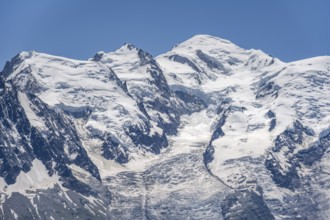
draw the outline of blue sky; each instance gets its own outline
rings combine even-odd
[[[315,56],[330,55],[330,0],[324,0],[202,0],[121,0],[115,1],[105,0],[1,0],[0,5],[0,66],[19,52],[25,50],[33,50],[78,59],[86,59],[93,56],[98,50],[111,51],[117,49],[125,42],[129,42],[149,52],[155,56],[169,50],[173,46],[197,34],[208,34],[227,39],[242,47],[260,49],[284,61],[291,61]]]

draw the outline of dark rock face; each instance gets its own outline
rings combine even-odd
[[[174,54],[176,55],[172,55],[168,57],[169,59],[182,64],[186,64],[191,67],[191,68],[197,72],[201,72],[201,71],[192,61],[185,57],[178,55]]]
[[[203,109],[207,106],[205,102],[203,100],[196,96],[188,92],[180,91],[175,91],[175,95],[180,99],[187,105],[189,113],[197,112]]]
[[[156,111],[162,114],[166,115],[168,120],[166,120],[159,114],[156,122],[158,126],[164,130],[165,134],[170,135],[176,134],[178,127],[180,123],[180,115],[184,112],[184,108],[183,103],[177,103],[172,101],[171,99],[176,99],[175,94],[171,91],[163,74],[157,63],[152,59],[150,55],[143,53],[143,56],[147,56],[142,63],[149,65],[148,72],[151,76],[152,80],[148,83],[154,87],[155,93],[152,98],[141,95],[144,93],[136,93],[137,97],[137,102],[143,103],[145,112],[147,117],[150,117],[147,112],[152,111]],[[167,142],[166,136],[163,136],[162,145],[159,147],[163,147]],[[147,137],[140,139],[148,142]],[[154,137],[157,143],[160,143],[156,136]],[[133,130],[136,130],[136,128],[129,128]],[[136,138],[133,137],[133,142]],[[139,88],[142,90],[144,88]],[[150,146],[150,144],[147,145]]]
[[[211,139],[207,148],[203,155],[205,165],[208,166],[207,164],[213,161],[214,157],[213,155],[214,153],[214,147],[212,146],[212,142],[226,135],[222,129],[222,128],[225,124],[228,117],[231,113],[239,111],[239,112],[243,112],[247,109],[245,107],[235,106],[229,104],[233,101],[231,99],[225,98],[220,104],[217,111],[218,114],[221,115],[218,121],[212,134]]]
[[[111,136],[108,136],[104,141],[102,147],[103,152],[102,155],[105,158],[109,160],[114,160],[119,162],[120,163],[127,163],[128,161],[128,155],[124,152],[126,151],[121,150],[122,146],[111,138]]]
[[[103,56],[104,56],[104,52],[100,52],[96,53],[92,59],[94,59],[92,60],[97,62],[101,60],[102,60]]]
[[[270,81],[261,86],[258,92],[257,93],[256,98],[259,99],[267,96],[271,96],[277,98],[278,96],[279,90],[280,92],[281,87],[275,84],[274,82]]]
[[[14,87],[5,90],[1,93],[0,106],[0,158],[2,162],[0,165],[0,174],[5,180],[7,184],[14,184],[20,172],[27,172],[31,169],[32,161],[36,158],[42,161],[48,170],[49,175],[52,176],[56,171],[60,176],[64,186],[68,188],[87,195],[91,192],[90,187],[76,179],[68,165],[75,164],[88,172],[95,178],[100,181],[100,176],[97,167],[92,163],[82,145],[76,131],[73,123],[63,114],[59,111],[51,109],[41,101],[34,95],[27,95],[30,102],[30,106],[38,117],[42,118],[48,130],[41,130],[31,125],[19,100],[17,91]]]
[[[11,59],[11,61],[7,61],[5,65],[3,71],[2,69],[1,75],[6,78],[10,74],[15,70],[15,66],[16,66],[22,62],[23,60],[21,58],[20,54],[17,54],[16,56]]]
[[[301,178],[298,171],[302,165],[311,166],[315,162],[320,160],[326,151],[330,146],[330,136],[328,130],[323,131],[320,136],[318,141],[305,149],[297,150],[297,146],[302,144],[306,136],[314,136],[315,134],[313,130],[307,127],[305,127],[297,120],[293,125],[293,127],[286,130],[277,137],[274,142],[274,145],[265,162],[266,168],[271,172],[273,180],[278,186],[294,190],[301,186]],[[279,161],[277,155],[282,154],[287,161]]]
[[[47,132],[39,132],[36,128],[32,128],[31,135],[31,141],[36,157],[42,161],[49,170],[51,175],[54,171],[51,166],[52,161],[56,162],[55,170],[60,174],[67,188],[77,189],[82,192],[87,193],[90,191],[90,187],[80,182],[73,176],[71,171],[67,165],[74,164],[89,172],[92,176],[101,181],[97,167],[91,161],[81,143],[78,135],[73,123],[64,115],[59,111],[51,109],[35,96],[31,94],[29,97],[35,109],[36,114],[40,117],[44,119],[47,128]]]
[[[225,220],[252,220],[261,219],[270,220],[275,219],[267,205],[264,200],[261,192],[256,192],[247,188],[246,190],[237,190],[233,193],[227,195],[224,200],[221,204],[222,214]]]
[[[180,115],[186,113],[188,108],[186,104],[176,97],[176,94],[170,89],[165,77],[157,62],[153,58],[150,54],[138,48],[138,55],[140,59],[139,66],[147,66],[147,72],[152,78],[150,81],[148,78],[148,88],[144,88],[140,87],[130,92],[139,104],[140,109],[142,107],[143,112],[149,120],[150,118],[148,111],[156,111],[160,113],[156,122],[159,127],[163,129],[166,135],[174,135],[177,133],[177,129],[180,123]],[[201,103],[190,103],[196,108]],[[166,120],[160,115],[162,114],[166,115]],[[151,92],[147,90],[151,90],[153,94],[145,95]],[[167,142],[165,139],[161,142],[165,143]]]
[[[3,177],[7,184],[11,184],[15,183],[16,178],[21,171],[28,172],[32,166],[32,162],[35,157],[33,150],[30,143],[29,136],[31,132],[31,127],[23,109],[18,101],[17,94],[15,91],[11,91],[7,92],[2,92],[0,102],[0,161],[1,159],[0,168],[0,176]],[[20,138],[15,138],[14,134],[15,130],[17,132]]]
[[[168,142],[167,137],[165,133],[161,134],[155,133],[151,136],[151,125],[147,120],[144,125],[140,127],[133,125],[129,126],[124,132],[130,137],[134,144],[138,147],[143,146],[145,150],[151,152],[155,154],[159,154],[161,149],[168,146]],[[103,140],[102,151],[103,151],[102,155],[107,159],[116,161],[123,164],[129,162],[129,155],[130,149],[126,146],[120,145],[116,138],[108,134]]]
[[[130,126],[128,130],[126,131],[130,136],[133,142],[136,146],[143,145],[147,147],[146,150],[147,150],[154,153],[159,154],[161,149],[168,146],[168,143],[166,135],[164,133],[161,135],[157,133],[151,136],[145,134],[145,130],[149,135],[150,133],[150,127],[146,128],[142,130],[139,128],[135,126]]]
[[[270,109],[267,113],[267,117],[271,119],[269,127],[269,131],[272,131],[276,126],[276,116]]]
[[[209,68],[214,69],[220,70],[224,72],[222,73],[226,73],[226,69],[223,64],[213,57],[206,54],[200,50],[197,50],[196,53],[199,58],[204,62],[206,63]]]
[[[209,144],[203,155],[203,160],[207,168],[208,166],[208,164],[212,162],[214,159],[214,155],[215,149],[214,151],[214,146],[211,145],[213,144]]]
[[[269,96],[277,98],[281,87],[273,82],[272,79],[273,79],[279,75],[282,71],[286,69],[287,68],[283,68],[283,69],[275,73],[261,78],[258,84],[258,88],[256,94],[256,99],[259,99],[264,97]],[[264,75],[268,74],[267,73],[267,72],[263,74]]]
[[[225,134],[222,129],[222,126],[225,124],[228,112],[229,111],[225,111],[223,115],[220,118],[215,128],[215,130],[212,135],[211,139],[211,143],[212,142],[220,137],[224,136]]]
[[[226,122],[226,120],[230,114],[237,111],[242,112],[246,110],[245,107],[240,107],[231,105],[232,100],[227,98],[225,98],[220,104],[218,108],[217,113],[221,116],[218,121],[215,127],[215,129],[213,133],[211,138],[211,142],[212,142],[220,137],[224,136],[225,134],[222,129]]]
[[[106,198],[100,198],[99,202],[95,203],[92,202],[85,197],[74,191],[69,190],[63,193],[62,189],[57,184],[54,188],[45,190],[40,190],[28,192],[29,197],[35,197],[31,200],[24,195],[19,193],[14,193],[2,203],[3,212],[0,211],[0,220],[15,219],[15,215],[20,219],[49,219],[51,216],[55,219],[104,219],[110,214],[109,205],[110,197]],[[65,193],[67,196],[60,196]],[[106,195],[106,192],[102,192]]]
[[[283,147],[287,147],[290,153],[292,153],[296,148],[296,144],[302,144],[303,140],[303,135],[313,136],[314,135],[314,131],[310,129],[305,127],[298,121],[294,122],[294,123],[292,128],[287,129],[275,139],[274,143],[274,147],[271,149],[275,152],[279,152]]]
[[[203,155],[205,166],[208,167],[208,164],[212,162],[214,159],[214,151],[215,153],[214,147],[212,144],[213,141],[219,138],[224,136],[225,134],[222,129],[222,126],[225,124],[229,111],[230,113],[229,108],[222,112],[222,115],[218,121],[218,122],[215,127],[215,129],[213,133],[210,141]]]
[[[297,168],[299,168],[299,162],[298,164],[296,160],[291,160],[291,163],[288,169],[283,173],[282,168],[280,164],[276,159],[276,158],[271,155],[270,154],[265,163],[266,168],[271,172],[273,181],[279,186],[285,188],[292,190],[293,190],[300,187],[301,185],[300,178],[298,174]]]
[[[327,129],[320,134],[319,140],[310,147],[307,149],[299,150],[296,156],[299,162],[303,163],[305,165],[310,166],[314,164],[312,163],[319,161],[329,148],[330,146],[330,129]]]
[[[293,190],[300,186],[300,178],[297,170],[300,166],[297,160],[294,156],[294,152],[297,147],[296,145],[301,144],[303,140],[303,135],[308,133],[308,129],[304,128],[300,122],[296,121],[293,125],[293,128],[286,130],[275,139],[274,144],[272,151],[268,156],[265,163],[266,168],[272,173],[272,177],[275,183],[281,187],[287,188]],[[284,157],[291,161],[290,162],[286,170],[283,169],[286,164],[281,164],[281,162],[276,159],[276,153],[283,154],[282,152],[286,152]]]

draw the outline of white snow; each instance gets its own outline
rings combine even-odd
[[[170,52],[159,56],[157,60],[162,68],[170,84],[177,89],[183,89],[179,85],[190,88],[197,88],[209,97],[210,103],[209,109],[215,108],[219,103],[219,95],[233,99],[232,106],[245,107],[245,111],[231,113],[222,129],[226,135],[212,143],[215,147],[215,159],[211,165],[220,176],[222,171],[223,163],[228,160],[247,156],[258,157],[262,156],[271,145],[275,137],[298,119],[302,121],[304,125],[310,126],[318,132],[325,128],[315,125],[320,122],[320,118],[298,117],[296,105],[300,106],[299,110],[305,115],[315,111],[309,108],[315,106],[325,118],[330,114],[329,100],[324,98],[330,86],[329,77],[326,73],[330,68],[330,57],[320,57],[286,64],[265,54],[259,50],[245,50],[233,44],[229,41],[206,35],[198,35],[174,47]],[[279,98],[267,97],[256,100],[256,87],[262,77],[270,75],[277,72],[281,72],[271,80],[283,88],[279,93]],[[216,75],[216,80],[205,78],[200,86],[192,81],[192,74],[199,74],[186,63],[183,64],[168,58],[175,54],[187,58],[195,63],[207,75]],[[195,54],[198,49],[222,62],[230,74],[225,75],[215,72],[210,68],[206,68],[204,62]],[[276,126],[273,131],[269,132],[269,120],[265,115],[270,108],[276,114]],[[318,78],[323,83],[317,87],[312,85]],[[233,60],[237,61],[235,65],[229,63]],[[249,132],[247,128],[257,127]]]
[[[177,136],[169,136],[170,145],[167,149],[163,149],[159,155],[148,153],[142,156],[137,155],[125,165],[120,165],[112,161],[107,160],[101,157],[93,159],[100,170],[101,177],[111,176],[115,175],[120,172],[127,171],[131,171],[140,172],[145,170],[153,164],[156,164],[162,161],[180,154],[187,153],[194,151],[199,148],[204,149],[211,137],[211,127],[214,119],[209,117],[208,116],[206,110],[195,113],[191,115],[186,115],[182,117],[182,125]]]
[[[180,44],[168,52],[157,57],[156,59],[165,73],[166,73],[167,79],[170,85],[179,85],[197,88],[201,88],[196,78],[200,78],[202,85],[206,84],[204,88],[209,87],[209,84],[223,82],[220,80],[214,81],[214,78],[219,78],[223,79],[226,75],[230,75],[236,72],[236,76],[230,76],[229,78],[233,80],[241,80],[238,76],[240,71],[250,69],[259,69],[273,59],[269,56],[260,51],[252,50],[245,50],[239,47],[227,40],[207,35],[197,35]],[[207,67],[204,61],[197,56],[197,50],[199,50],[220,62],[224,67],[227,73],[224,74],[222,70],[217,70]],[[193,62],[202,72],[199,73],[191,68],[187,63],[183,64],[169,58],[174,55],[178,55],[186,58]],[[274,62],[278,65],[282,65],[281,61],[274,59]],[[218,84],[217,89],[222,88]]]
[[[28,118],[31,125],[32,126],[33,126],[40,129],[41,130],[47,130],[47,128],[42,119],[43,118],[38,117],[35,113],[31,108],[31,104],[29,100],[26,95],[27,94],[21,93],[23,92],[18,92],[18,98]]]
[[[138,49],[131,45],[127,44],[126,44],[114,52],[106,53],[104,53],[102,58],[101,61],[109,66],[118,76],[121,80],[126,81],[135,81],[143,80],[147,78],[151,79],[151,76],[144,70],[146,70],[144,66],[140,66],[140,59],[138,55]]]
[[[70,164],[69,167],[70,167],[72,171],[74,176],[79,180],[83,182],[87,179],[85,178],[92,177],[92,176],[89,172],[74,164]]]
[[[14,216],[14,219],[18,219],[18,215],[17,214],[14,210],[10,209],[11,214]]]
[[[307,138],[299,149],[306,147],[315,141],[321,131],[327,128],[330,112],[330,102],[328,98],[328,91],[330,91],[330,57],[320,57],[289,63],[284,63],[258,50],[245,50],[240,48],[228,41],[206,35],[198,35],[172,49],[171,51],[157,57],[157,61],[163,70],[168,81],[172,88],[179,90],[192,91],[198,90],[198,94],[203,94],[204,100],[208,101],[208,107],[209,115],[213,116],[213,128],[220,116],[213,115],[223,96],[232,100],[231,106],[244,107],[244,111],[231,112],[226,119],[226,122],[222,129],[226,135],[212,142],[215,151],[214,159],[209,165],[212,173],[231,186],[236,187],[240,179],[248,178],[257,180],[261,178],[265,178],[264,182],[260,181],[265,189],[265,198],[282,199],[283,194],[290,194],[285,190],[281,190],[276,187],[264,167],[263,158],[273,143],[276,136],[292,125],[293,121],[300,120],[306,126],[313,128],[316,133],[315,137]],[[261,78],[267,77],[278,72],[280,73],[268,81],[281,87],[277,98],[269,96],[256,100],[256,94]],[[227,75],[209,68],[205,64],[196,54],[197,49],[221,62],[227,71]],[[178,55],[192,61],[202,72],[195,71],[186,63],[177,62],[170,58],[174,55]],[[276,114],[276,127],[269,132],[270,119],[266,116],[268,109]],[[285,170],[288,162],[280,154],[278,159]],[[250,161],[256,160],[261,162],[244,162],[244,158],[251,158]],[[198,142],[195,137],[190,137],[190,143]],[[182,136],[176,137],[186,143]],[[201,78],[200,82],[196,81],[196,77]]]
[[[136,151],[133,143],[124,130],[127,125],[135,125],[142,128],[147,120],[138,107],[135,100],[128,96],[112,77],[112,73],[109,67],[100,62],[88,61],[80,61],[34,52],[29,53],[23,53],[25,60],[18,67],[9,79],[14,79],[19,88],[24,91],[29,82],[33,82],[40,90],[37,94],[40,99],[53,108],[58,108],[73,114],[89,114],[89,117],[82,124],[83,128],[79,130],[84,132],[80,134],[83,138],[86,144],[85,146],[89,153],[95,150],[89,148],[93,143],[92,137],[99,137],[109,133],[118,138],[118,141],[127,146],[129,150]],[[21,102],[32,126],[44,129],[44,124],[33,112],[31,108],[31,104],[26,96],[21,92],[19,96]],[[33,74],[28,74],[20,72],[26,68],[31,69]],[[95,147],[100,149],[100,145]]]
[[[25,191],[28,190],[33,191],[37,189],[46,189],[54,187],[54,185],[60,183],[59,178],[60,177],[55,174],[54,175],[50,177],[46,168],[40,160],[36,159],[34,160],[33,160],[31,169],[29,172],[25,173],[21,171],[16,180],[15,184],[9,185],[8,185],[4,182],[3,178],[0,178],[0,182],[1,191],[5,192],[6,194],[10,194],[13,192],[19,192],[22,194],[26,195]]]
[[[90,111],[89,118],[75,120],[76,126],[90,157],[99,169],[102,178],[126,171],[142,172],[150,167],[182,154],[203,152],[210,141],[215,127],[223,113],[216,113],[224,97],[231,101],[226,107],[236,107],[241,110],[229,111],[222,129],[225,135],[213,141],[214,159],[209,165],[211,172],[225,183],[234,188],[250,180],[256,180],[263,186],[265,199],[282,200],[283,196],[292,193],[275,185],[264,165],[264,157],[272,145],[275,138],[297,120],[301,121],[303,125],[312,128],[316,133],[315,137],[306,138],[305,142],[297,148],[303,149],[316,140],[321,131],[327,129],[330,122],[330,101],[329,97],[330,85],[330,57],[319,57],[288,63],[284,63],[258,50],[246,50],[235,45],[229,41],[206,35],[197,35],[156,58],[156,59],[172,89],[190,91],[208,103],[207,109],[191,115],[183,115],[178,135],[169,137],[170,147],[164,150],[158,155],[133,150],[129,152],[131,159],[127,165],[121,165],[103,158],[100,152],[101,141],[96,137],[108,132],[133,149],[133,143],[124,131],[127,124],[144,125],[140,111],[135,101],[124,92],[114,81],[109,79],[111,72],[109,68],[113,69],[120,79],[126,82],[129,92],[134,96],[140,95],[141,88],[145,88],[143,96],[151,100],[157,97],[155,88],[148,83],[152,76],[148,72],[149,65],[141,65],[137,48],[127,44],[116,51],[109,53],[99,52],[101,61],[79,61],[37,53],[20,53],[25,60],[11,77],[16,78],[18,73],[26,68],[31,68],[33,76],[40,87],[39,97],[50,106],[74,113]],[[35,160],[31,171],[26,174],[22,172],[17,179],[17,183],[8,187],[0,177],[1,188],[6,192],[23,191],[27,189],[48,188],[58,182],[58,176],[49,177],[45,168],[40,161]],[[34,113],[30,102],[24,93],[20,92],[19,99],[32,126],[45,129],[43,121]],[[271,82],[280,88],[277,95],[256,98],[262,79],[268,78],[267,82]],[[198,51],[221,63],[222,69],[211,68],[198,55]],[[71,168],[78,179],[82,180],[91,174],[72,164]],[[276,127],[271,131],[269,130],[270,120],[267,116],[269,109],[276,115]],[[274,155],[285,171],[289,162],[283,154]],[[166,185],[156,185],[151,191],[156,194],[157,190],[165,193],[173,191]],[[159,116],[168,121],[168,116],[149,109],[148,113],[154,119]],[[173,188],[179,190],[191,190],[191,183],[186,182]],[[23,90],[30,79],[23,75],[19,85]],[[151,134],[162,133],[161,129],[153,121]],[[174,56],[181,57],[182,63],[175,61]],[[184,171],[182,167],[177,167],[176,172]],[[323,174],[322,179],[328,180],[327,175]],[[328,163],[323,159],[324,166],[328,167]]]

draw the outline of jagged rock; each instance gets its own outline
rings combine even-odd
[[[226,40],[206,35],[197,35],[175,47],[170,51],[155,58],[145,51],[128,43],[112,53],[99,52],[86,62],[34,52],[22,52],[6,63],[0,77],[0,219],[43,219],[47,218],[82,219],[303,219],[327,219],[330,204],[329,167],[328,163],[330,140],[329,123],[330,108],[327,91],[330,91],[329,57],[320,57],[289,63],[285,63],[259,50],[245,50]]]

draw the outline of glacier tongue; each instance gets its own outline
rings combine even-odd
[[[159,219],[165,216],[171,219],[181,218],[212,219],[222,217],[219,202],[224,196],[224,192],[228,191],[228,187],[209,174],[205,168],[202,156],[210,136],[210,127],[212,123],[212,118],[208,117],[205,110],[182,118],[182,124],[178,131],[178,135],[170,138],[170,147],[160,154],[153,156],[141,166],[141,162],[137,161],[132,163],[127,171],[121,171],[114,175],[108,176],[109,186],[113,193],[113,207],[114,217],[120,219],[129,219],[133,218],[146,219]]]

